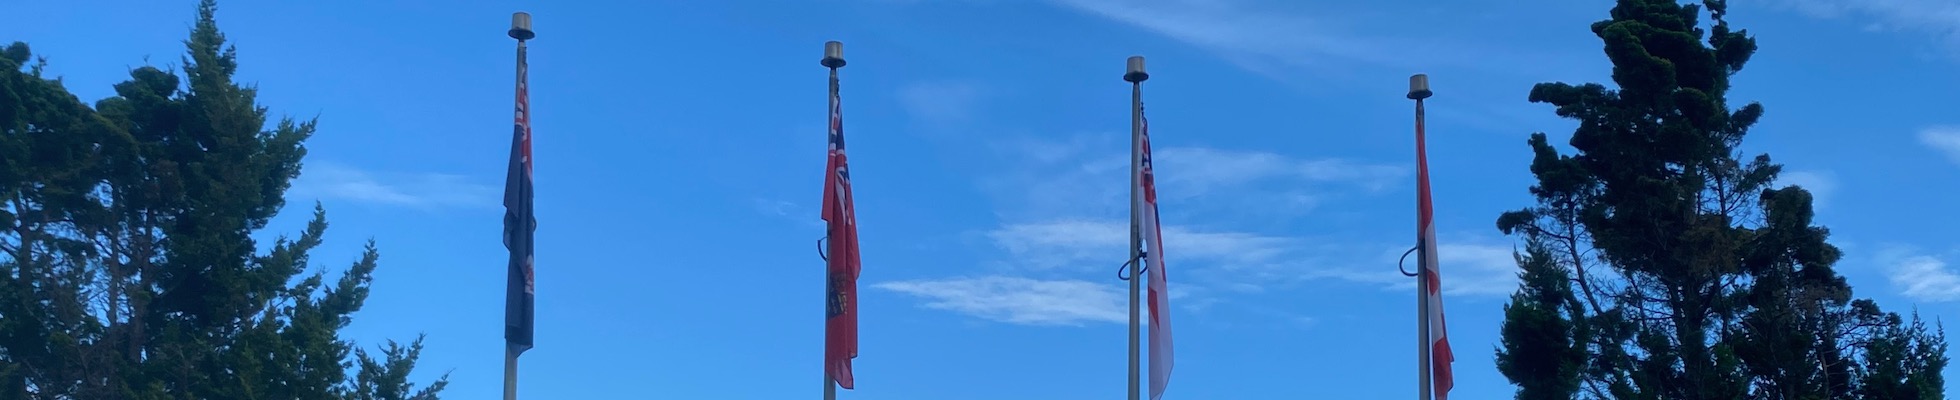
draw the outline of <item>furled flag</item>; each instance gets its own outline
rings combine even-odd
[[[1426,282],[1426,300],[1430,331],[1425,333],[1429,347],[1433,389],[1435,400],[1447,400],[1449,391],[1453,388],[1452,364],[1454,359],[1446,334],[1438,268],[1436,233],[1425,147],[1425,138],[1419,123],[1417,132],[1418,178],[1418,223],[1422,270],[1421,276]]]
[[[1170,326],[1167,282],[1157,205],[1147,123],[1146,118],[1142,123],[1142,141],[1139,183],[1141,196],[1140,222],[1145,250],[1148,308],[1150,316],[1149,325],[1149,398],[1154,400],[1160,399],[1167,385],[1173,365],[1172,332]]]
[[[851,362],[857,355],[857,281],[861,267],[849,170],[847,164],[841,118],[841,103],[837,93],[837,83],[834,74],[831,81],[829,144],[823,204],[821,213],[828,226],[827,285],[825,371],[841,388],[851,389],[855,386]]]
[[[508,268],[505,338],[514,356],[533,347],[535,286],[534,281],[534,234],[536,223],[533,207],[532,153],[528,106],[527,68],[522,61],[524,49],[520,46],[513,143],[509,162],[504,203],[506,210],[504,221],[504,243],[510,253]]]

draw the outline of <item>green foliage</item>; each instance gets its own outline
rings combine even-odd
[[[325,210],[316,205],[310,222],[297,238],[281,237],[262,255],[252,236],[284,207],[284,192],[299,174],[305,140],[315,132],[315,122],[281,119],[269,125],[268,110],[255,102],[256,88],[233,82],[237,57],[216,25],[213,1],[200,3],[181,73],[146,66],[131,71],[130,79],[114,86],[116,95],[89,107],[67,91],[59,80],[46,78],[27,45],[16,42],[0,52],[0,181],[0,317],[0,399],[433,399],[446,384],[446,376],[419,391],[407,380],[422,347],[420,338],[406,348],[390,341],[378,361],[337,336],[365,302],[380,253],[371,241],[361,258],[329,284],[325,271],[311,271],[310,251],[321,244],[327,225]]]
[[[383,356],[380,360],[372,357],[364,350],[357,350],[361,372],[357,375],[353,388],[346,398],[350,400],[436,400],[436,394],[448,385],[446,381],[440,381],[416,391],[407,376],[422,349],[422,337],[419,337],[406,348],[391,340],[383,349]]]
[[[1903,324],[1897,315],[1888,316],[1888,324],[1881,328],[1882,332],[1863,346],[1865,357],[1856,393],[1860,399],[1885,400],[1936,400],[1944,398],[1943,378],[1940,373],[1948,361],[1943,328],[1939,327],[1930,330],[1915,312],[1910,324]]]
[[[1528,244],[1527,252],[1519,257],[1519,264],[1523,267],[1521,288],[1504,308],[1506,318],[1501,328],[1502,342],[1497,354],[1497,367],[1500,372],[1519,386],[1516,399],[1569,399],[1578,389],[1587,359],[1583,306],[1569,287],[1570,273],[1557,263],[1551,251],[1543,244],[1534,241]]]
[[[1591,25],[1613,65],[1614,88],[1599,84],[1542,83],[1531,89],[1529,100],[1554,106],[1558,115],[1580,122],[1569,141],[1574,154],[1562,155],[1542,132],[1532,137],[1535,206],[1499,216],[1498,229],[1527,238],[1534,246],[1520,261],[1522,283],[1508,308],[1497,364],[1520,389],[1519,399],[1863,399],[1938,398],[1945,361],[1943,334],[1929,333],[1917,319],[1910,325],[1868,300],[1853,300],[1849,284],[1832,269],[1843,253],[1828,242],[1829,230],[1814,224],[1811,194],[1799,187],[1771,188],[1782,167],[1765,155],[1746,156],[1739,150],[1743,139],[1765,110],[1754,102],[1731,111],[1726,99],[1730,77],[1740,71],[1756,50],[1755,38],[1728,25],[1726,1],[1706,0],[1700,5],[1682,5],[1673,0],[1618,0],[1608,19]],[[1575,342],[1586,350],[1578,367],[1562,351]]]

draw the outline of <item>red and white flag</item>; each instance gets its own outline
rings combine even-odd
[[[852,187],[845,149],[844,134],[841,119],[841,101],[836,93],[837,82],[833,71],[830,103],[829,146],[821,218],[826,221],[828,238],[825,354],[825,372],[843,389],[854,389],[852,360],[858,356],[858,314],[857,283],[861,269]]]
[[[1417,136],[1418,190],[1418,222],[1422,277],[1425,281],[1427,310],[1429,323],[1429,332],[1424,332],[1429,348],[1434,396],[1435,400],[1447,400],[1449,391],[1453,388],[1452,364],[1454,359],[1446,334],[1437,257],[1436,232],[1426,156],[1425,139],[1422,124],[1418,123]]]
[[[1147,296],[1150,319],[1148,323],[1149,369],[1149,399],[1154,400],[1160,399],[1167,385],[1173,365],[1172,333],[1169,316],[1170,309],[1161,232],[1158,214],[1153,171],[1146,118],[1142,124],[1142,143],[1138,182],[1140,186],[1142,204],[1134,205],[1140,209],[1142,241],[1145,249],[1144,258],[1147,277]]]

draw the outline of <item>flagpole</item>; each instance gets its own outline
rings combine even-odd
[[[838,96],[839,86],[838,72],[840,68],[846,65],[842,52],[842,44],[838,41],[827,41],[824,48],[824,56],[820,63],[829,70],[829,98],[834,99]],[[823,369],[824,380],[823,393],[823,400],[836,400],[837,388],[835,380],[830,374],[830,365],[825,365]],[[827,261],[835,245],[829,239],[827,228],[825,252]],[[825,302],[820,304],[827,304],[830,300],[828,291],[830,283],[826,280]],[[829,329],[825,329],[825,336],[826,349],[828,349],[828,341]],[[829,317],[827,309],[825,318]],[[826,363],[830,362],[826,358]]]
[[[512,17],[512,25],[507,34],[517,41],[517,83],[520,94],[524,91],[527,49],[527,41],[535,37],[535,33],[532,29],[531,16],[525,12],[515,12]],[[516,348],[507,343],[505,347],[504,386],[504,400],[517,400],[517,371],[519,354]]]
[[[1431,338],[1430,314],[1428,297],[1429,259],[1434,255],[1428,253],[1429,245],[1421,241],[1428,240],[1424,232],[1419,231],[1418,256],[1417,284],[1419,323],[1419,353],[1419,400],[1433,400]],[[1416,132],[1418,144],[1417,150],[1419,159],[1426,150],[1420,146],[1425,134],[1424,100],[1433,94],[1429,88],[1426,74],[1417,74],[1410,77],[1410,89],[1406,97],[1415,101],[1416,109]]]
[[[506,345],[505,359],[504,380],[504,400],[513,400],[517,399],[516,392],[517,366],[517,355],[514,349]]]
[[[1140,260],[1142,248],[1141,205],[1140,180],[1143,145],[1141,83],[1148,79],[1144,66],[1144,58],[1140,56],[1128,57],[1126,72],[1123,79],[1132,84],[1132,132],[1131,187],[1130,260],[1132,264],[1128,274],[1129,290],[1128,372],[1128,400],[1140,400],[1140,285],[1141,275],[1139,271],[1143,266]]]

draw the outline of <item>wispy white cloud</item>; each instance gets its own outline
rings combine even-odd
[[[1003,137],[991,143],[1006,162],[991,175],[983,177],[981,183],[985,192],[992,196],[998,210],[1008,219],[1041,219],[1086,216],[1114,216],[1126,212],[1127,185],[1125,164],[1119,159],[1113,166],[1100,160],[1114,158],[1128,149],[1109,135],[1080,134],[1057,139]]]
[[[1405,249],[1375,252],[1378,247],[1346,242],[1228,231],[1199,231],[1180,226],[1164,227],[1166,259],[1180,277],[1196,278],[1198,282],[1231,292],[1252,293],[1304,281],[1330,279],[1394,289],[1412,288],[1413,281],[1390,268]],[[1014,261],[1031,270],[1110,271],[1122,260],[1128,240],[1128,224],[1115,221],[1064,220],[1040,223],[1010,224],[988,234]],[[1508,294],[1516,288],[1517,267],[1510,246],[1474,242],[1459,242],[1439,246],[1446,294],[1475,296]]]
[[[1447,295],[1476,296],[1499,296],[1508,294],[1516,290],[1518,269],[1512,248],[1498,245],[1467,243],[1439,244],[1437,251],[1443,291]],[[1362,268],[1321,268],[1309,270],[1305,275],[1312,278],[1335,279],[1379,286],[1387,290],[1414,290],[1414,280],[1386,267]],[[1369,265],[1394,265],[1408,248],[1400,248],[1378,254]],[[1417,267],[1415,258],[1412,254],[1402,265],[1412,271]]]
[[[485,207],[497,205],[501,192],[499,188],[477,182],[466,176],[437,173],[415,173],[373,172],[331,162],[316,162],[306,166],[291,190],[290,195],[303,198],[336,199],[384,205],[422,207]]]
[[[1026,266],[1039,269],[1084,267],[1089,265],[1098,266],[1109,266],[1111,260],[1122,261],[1129,236],[1127,224],[1081,220],[1059,220],[1039,223],[1010,224],[988,232],[987,236],[1012,259],[1024,262]]]
[[[1949,0],[1764,0],[1772,3],[1794,8],[1804,13],[1822,18],[1863,17],[1872,20],[1868,28],[1878,30],[1927,33],[1960,49],[1960,3]]]
[[[1190,284],[1185,281],[1178,284],[1170,286],[1170,298],[1175,308],[1195,313],[1201,313],[1224,301],[1221,297],[1214,295],[1211,289],[1201,286]]]
[[[991,183],[1005,222],[981,235],[1004,253],[992,263],[1000,267],[995,277],[886,282],[875,286],[924,298],[926,306],[1008,323],[1038,325],[1127,320],[1114,275],[1128,251],[1126,159],[1117,154],[1087,151],[1100,145],[1095,138],[1065,141],[1013,140],[1003,145],[1022,159]],[[1195,147],[1170,147],[1157,150],[1161,199],[1192,215],[1205,215],[1206,226],[1184,225],[1171,217],[1162,229],[1174,306],[1191,313],[1228,303],[1231,296],[1281,289],[1312,280],[1338,280],[1390,288],[1412,282],[1392,271],[1393,259],[1378,252],[1381,246],[1348,238],[1313,238],[1232,229],[1231,213],[1257,209],[1252,224],[1268,223],[1287,195],[1320,196],[1385,190],[1389,181],[1407,176],[1405,169],[1338,159],[1300,159],[1272,153]],[[1451,295],[1507,294],[1516,284],[1507,248],[1451,245],[1443,247]],[[1110,276],[1108,283],[1036,278],[1056,276]],[[1256,208],[1229,201],[1257,201]],[[1311,324],[1313,319],[1298,315],[1300,325]],[[1358,264],[1377,265],[1373,270],[1350,267]]]
[[[1506,246],[1475,244],[1449,244],[1438,246],[1439,266],[1442,272],[1444,294],[1453,295],[1506,295],[1516,290],[1519,281],[1517,275],[1519,270],[1513,248]]]
[[[1309,237],[1237,228],[1246,225],[1272,227],[1273,218],[1310,209],[1315,203],[1383,192],[1411,172],[1404,167],[1337,158],[1299,158],[1276,153],[1191,146],[1172,146],[1155,149],[1160,201],[1171,208],[1162,228],[1174,307],[1185,312],[1200,312],[1232,302],[1232,297],[1292,288],[1309,281],[1335,281],[1393,289],[1414,282],[1393,272],[1394,254],[1383,254],[1381,244],[1348,237]],[[1037,324],[1126,320],[1119,281],[1113,276],[1128,253],[1128,158],[1119,135],[1073,135],[1060,139],[1004,139],[995,143],[1013,162],[986,183],[1004,222],[981,235],[1003,253],[993,261],[998,276],[884,283],[878,287],[919,296],[926,306],[1008,323]],[[1454,244],[1443,247],[1448,294],[1477,296],[1508,293],[1515,288],[1515,270],[1506,247]],[[1112,278],[1104,283],[1039,278],[1097,276]],[[1305,315],[1284,315],[1302,327],[1315,321]],[[1185,216],[1197,217],[1204,225],[1184,224]]]
[[[1401,252],[1350,252],[1323,257],[1300,257],[1292,252],[1294,239],[1238,233],[1185,233],[1180,237],[1166,231],[1166,244],[1182,244],[1182,252],[1168,255],[1180,280],[1171,285],[1173,304],[1188,312],[1201,312],[1223,301],[1223,294],[1265,291],[1267,286],[1316,280],[1335,280],[1380,287],[1384,290],[1413,290],[1413,281],[1388,267]],[[999,322],[1030,325],[1078,325],[1091,322],[1121,323],[1128,320],[1119,281],[1047,280],[997,275],[993,276],[887,282],[872,286],[922,298],[926,308],[950,311]],[[1044,269],[1060,265],[1106,267],[1113,273],[1113,263],[1081,263],[1121,253],[1127,239],[1127,228],[1115,224],[1074,221],[1049,224],[1031,224],[997,230],[991,234],[1019,260],[1044,260]],[[1476,297],[1501,296],[1513,292],[1517,285],[1515,260],[1509,247],[1484,244],[1452,244],[1440,246],[1445,295]],[[1308,315],[1277,315],[1306,328],[1316,321]],[[1325,259],[1348,258],[1377,267],[1358,268]],[[1353,246],[1316,246],[1318,250]]]
[[[1261,219],[1305,213],[1336,196],[1381,192],[1410,173],[1405,167],[1337,158],[1298,158],[1270,152],[1189,146],[1155,148],[1156,171],[1159,175],[1159,197],[1180,210],[1216,212],[1225,217],[1257,208]],[[1019,160],[1006,173],[993,177],[985,183],[998,198],[1009,219],[1032,220],[1078,217],[1110,217],[1127,214],[1128,157],[1125,146],[1108,135],[1077,135],[1065,140],[1015,140],[1001,144],[1008,155]]]
[[[955,123],[967,121],[977,109],[978,102],[984,93],[979,85],[971,82],[959,81],[930,81],[907,84],[899,89],[898,96],[902,107],[915,118],[934,123]]]
[[[1906,296],[1919,301],[1932,302],[1944,302],[1960,300],[1960,273],[1956,273],[1944,260],[1931,256],[1894,251],[1892,255],[1881,258],[1890,258],[1888,276],[1890,282]]]
[[[998,322],[1029,325],[1079,325],[1096,322],[1117,323],[1128,322],[1128,317],[1125,294],[1117,290],[1114,284],[1072,280],[1041,280],[1017,277],[988,276],[944,279],[888,282],[872,285],[877,288],[903,293],[925,299],[924,307],[955,312]]]
[[[1011,224],[989,231],[988,235],[1017,267],[1034,271],[1052,271],[1058,269],[1080,273],[1091,271],[1114,271],[1127,255],[1125,248],[1129,243],[1129,225],[1124,222],[1093,222],[1089,220],[1058,220],[1033,224]],[[1197,267],[1201,269],[1245,269],[1276,263],[1291,251],[1296,239],[1243,231],[1200,231],[1179,225],[1165,225],[1164,230],[1164,262],[1180,271]],[[1239,292],[1254,292],[1261,289],[1251,282],[1225,282],[1230,289]]]
[[[1029,263],[1031,267],[1042,269],[1061,267],[1113,267],[1124,259],[1129,237],[1128,223],[1116,221],[1059,220],[1046,222],[1010,224],[989,232],[988,236],[1014,259]],[[1254,263],[1269,262],[1286,250],[1293,239],[1240,232],[1203,232],[1179,226],[1163,227],[1167,263],[1198,262],[1207,264]]]
[[[1323,3],[1280,1],[1224,0],[1048,0],[1054,4],[1129,25],[1208,50],[1247,69],[1275,77],[1297,76],[1300,67],[1327,69],[1331,67],[1408,70],[1420,68],[1467,67],[1500,73],[1512,73],[1540,66],[1537,62],[1516,62],[1520,57],[1549,62],[1554,60],[1527,54],[1531,49],[1515,48],[1501,49],[1453,37],[1397,36],[1399,31],[1379,29],[1379,23],[1408,23],[1407,18],[1366,23],[1362,15],[1341,12]],[[1513,54],[1501,66],[1486,55],[1499,53]]]
[[[1837,182],[1835,174],[1829,171],[1789,171],[1781,174],[1778,180],[1780,184],[1795,185],[1803,188],[1811,193],[1813,197],[1813,208],[1823,209],[1829,202],[1829,200],[1837,189]]]
[[[825,227],[824,223],[818,216],[818,210],[812,210],[794,202],[774,199],[754,198],[752,202],[756,211],[762,214],[794,221],[801,225],[817,228]]]
[[[1338,58],[1381,64],[1399,64],[1404,62],[1390,57],[1373,41],[1338,34],[1327,20],[1296,14],[1250,9],[1235,1],[1141,0],[1053,0],[1058,4],[1094,15],[1129,24],[1174,39],[1219,52],[1242,63],[1278,62],[1284,64],[1310,63],[1317,59]]]
[[[1330,182],[1351,183],[1370,190],[1382,190],[1409,173],[1408,169],[1397,166],[1362,163],[1343,159],[1298,160],[1271,152],[1226,150],[1194,147],[1182,147],[1158,150],[1156,159],[1164,172],[1165,183],[1175,185],[1196,193],[1204,193],[1217,188],[1279,180],[1294,180],[1308,182]]]
[[[795,210],[799,208],[797,204],[787,201],[763,199],[752,199],[757,210],[763,213],[776,216],[787,217],[791,216],[791,211]]]
[[[1262,316],[1269,323],[1281,328],[1290,329],[1309,329],[1318,324],[1320,319],[1293,311],[1269,306],[1249,306],[1247,310],[1253,314]]]
[[[1923,144],[1944,155],[1955,163],[1960,163],[1960,126],[1941,126],[1923,129],[1918,136]]]

